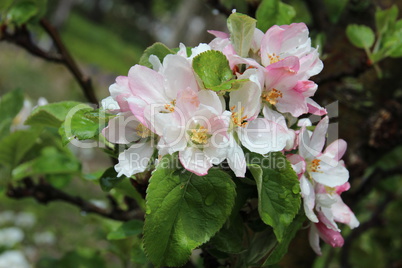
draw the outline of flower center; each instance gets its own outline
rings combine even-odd
[[[314,159],[314,161],[313,159],[309,165],[309,168],[310,172],[322,172],[318,170],[320,169],[320,164],[321,160],[318,159]]]
[[[276,105],[277,101],[278,98],[282,98],[283,96],[283,94],[278,90],[274,88],[273,89],[267,92],[264,92],[261,97],[262,97],[262,99],[266,101],[272,105]]]
[[[136,133],[139,137],[144,138],[146,138],[150,136],[151,134],[151,132],[147,127],[140,123],[136,128]]]
[[[270,62],[270,64],[272,64],[280,61],[281,60],[278,54],[277,56],[275,53],[271,54],[268,54],[268,58]]]
[[[164,105],[164,107],[167,113],[174,112],[176,103],[176,99],[173,100],[169,103]]]
[[[198,126],[194,129],[191,129],[189,134],[190,134],[191,141],[199,145],[203,145],[207,144],[208,140],[211,136],[212,135],[208,134],[208,130],[204,127],[202,126]]]
[[[237,106],[232,106],[230,109],[232,112],[231,118],[233,123],[238,126],[240,127],[244,127],[249,123],[245,120],[247,119],[247,115],[244,115],[243,117],[244,111],[244,107],[242,107],[240,111],[234,112],[234,110],[236,107]]]

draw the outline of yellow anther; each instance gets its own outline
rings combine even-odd
[[[283,96],[283,94],[278,90],[274,88],[273,89],[267,92],[264,92],[261,97],[262,97],[262,99],[266,101],[272,105],[276,105],[277,101],[278,98],[282,98]]]
[[[309,165],[309,168],[310,172],[321,172],[319,171],[320,167],[320,162],[322,161],[318,159],[314,159],[314,161],[313,159]]]
[[[246,115],[243,116],[244,111],[244,107],[242,107],[240,111],[236,112],[234,112],[236,106],[232,106],[234,107],[231,107],[232,115],[231,114],[232,121],[234,124],[240,127],[245,127],[248,123],[246,120],[248,116]]]
[[[140,123],[136,128],[136,133],[139,137],[144,138],[146,138],[150,136],[151,134],[151,132],[147,127]]]
[[[175,99],[173,100],[168,104],[165,104],[164,107],[167,113],[168,112],[174,112],[176,103],[176,100]]]
[[[191,141],[195,143],[196,144],[203,145],[207,144],[208,140],[211,135],[207,133],[209,132],[208,131],[205,127],[201,126],[196,127],[198,128],[192,129],[190,131],[190,135]]]
[[[268,56],[268,60],[269,58],[270,64],[272,64],[278,62],[281,60],[278,54],[277,56],[275,53],[271,54],[267,54]]]

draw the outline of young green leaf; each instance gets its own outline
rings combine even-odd
[[[227,90],[231,88],[231,83],[227,85],[225,82],[229,81],[233,76],[232,72],[230,68],[229,63],[226,57],[222,52],[213,50],[209,50],[198,55],[194,58],[192,63],[194,70],[204,84],[205,88],[210,89],[214,88],[216,92],[217,91],[222,90]]]
[[[290,24],[297,13],[293,7],[278,0],[263,0],[259,6],[256,12],[257,26],[261,31],[265,32],[274,25]]]
[[[262,165],[252,164],[248,166],[253,176],[257,183],[258,195],[258,209],[262,220],[267,224],[273,227],[276,236],[279,242],[282,242],[287,228],[292,222],[299,209],[301,201],[299,181],[296,174],[284,155],[278,151],[274,153],[270,153],[265,160],[270,160],[268,161],[263,161],[263,157],[256,154],[252,154],[252,160],[256,158],[261,160]]]
[[[175,54],[173,50],[169,49],[167,46],[162,43],[157,42],[152,45],[146,49],[140,59],[139,64],[147,67],[152,68],[152,64],[149,62],[149,58],[152,54],[153,55],[157,56],[160,60],[162,62],[165,56],[169,54]]]
[[[40,106],[33,110],[31,114],[25,122],[26,125],[37,126],[43,126],[56,127],[56,128],[60,127],[63,122],[70,111],[75,107],[79,105],[83,105],[88,108],[90,108],[89,106],[73,101],[66,101],[62,102],[52,103],[46,105]]]
[[[141,234],[143,229],[143,226],[144,222],[139,220],[130,220],[132,221],[125,222],[120,225],[117,229],[111,232],[107,235],[107,239],[110,240],[118,240],[125,239],[131,236],[135,236]]]
[[[79,172],[81,168],[80,162],[71,154],[64,152],[60,152],[54,147],[44,147],[40,153],[39,157],[32,160],[24,163],[15,168],[12,173],[14,179],[18,180],[28,176],[31,176],[43,174],[49,174],[53,175],[58,174],[75,174]]]
[[[349,25],[348,25],[346,30],[346,34],[350,42],[355,46],[359,48],[368,49],[373,45],[375,38],[374,31],[373,33],[372,29],[364,25],[361,25],[351,24]]]
[[[390,28],[392,28],[396,21],[398,14],[398,7],[394,4],[391,8],[383,10],[379,9],[378,8],[375,14],[375,19],[377,32],[381,35],[386,33]]]
[[[209,240],[224,224],[231,212],[236,194],[234,184],[229,175],[219,169],[210,169],[208,174],[200,177],[190,172],[176,169],[174,156],[167,155],[163,158],[151,177],[146,196],[147,203],[146,216],[144,228],[144,244],[147,257],[157,266],[181,266],[189,259],[192,250]]]
[[[122,177],[117,177],[117,173],[114,168],[115,167],[110,167],[112,168],[108,168],[102,175],[99,180],[100,185],[102,190],[106,192],[110,191],[112,189],[123,180],[128,178]]]
[[[15,118],[23,107],[24,99],[22,90],[17,89],[7,93],[0,98],[0,139],[9,133],[10,127],[14,119],[18,122],[19,118]]]
[[[0,142],[0,165],[2,164],[7,167],[14,168],[22,159],[29,150],[34,145],[42,130],[43,129],[38,129],[34,129],[24,130],[20,130],[10,134],[4,138]]]
[[[328,13],[329,18],[332,23],[337,23],[345,8],[349,1],[350,0],[324,0],[323,2]]]
[[[256,25],[256,20],[246,15],[239,13],[234,13],[229,16],[227,22],[227,26],[230,33],[230,37],[235,49],[236,53],[242,57],[247,57],[249,53],[251,46],[253,38]]]
[[[36,3],[32,1],[23,1],[11,6],[11,7],[7,15],[7,19],[16,24],[19,25],[23,24],[27,22],[36,15],[39,11],[38,7]]]

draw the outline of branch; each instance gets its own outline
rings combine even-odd
[[[110,211],[99,207],[90,202],[85,200],[80,197],[71,195],[58,189],[47,183],[42,178],[38,183],[34,183],[31,178],[25,178],[23,181],[23,186],[15,187],[11,185],[8,185],[7,196],[11,198],[18,199],[27,198],[31,197],[35,199],[40,203],[45,204],[55,201],[62,201],[77,207],[83,212],[96,214],[103,217],[119,221],[128,221],[134,219],[144,219],[144,214],[140,209],[132,210],[123,210],[117,206],[117,204],[112,202],[112,208]],[[110,196],[108,200],[112,200]]]
[[[329,28],[331,24],[330,23],[328,19],[329,17],[326,9],[325,6],[321,0],[306,0],[306,3],[310,11],[315,28],[319,31],[328,31]]]
[[[58,53],[55,54],[45,51],[36,45],[33,41],[30,33],[25,25],[15,27],[14,32],[10,33],[7,30],[7,25],[1,25],[1,34],[0,41],[6,41],[17,45],[23,48],[33,55],[34,55],[47,61],[64,64],[72,74],[80,86],[87,100],[92,103],[98,105],[98,100],[95,94],[91,81],[89,77],[85,77],[63,43],[56,29],[48,23],[45,19],[41,19],[40,24],[44,30],[48,33],[55,45]]]
[[[63,60],[64,65],[68,68],[75,78],[81,87],[88,101],[94,104],[98,104],[98,101],[95,95],[91,80],[89,77],[84,76],[76,63],[63,43],[56,29],[46,20],[42,19],[40,23],[43,28],[49,35],[52,39],[55,45]]]

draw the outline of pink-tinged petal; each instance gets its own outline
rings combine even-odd
[[[302,23],[293,23],[295,24],[279,26],[275,25],[270,28],[265,34],[261,42],[261,54],[262,62],[264,66],[268,66],[270,62],[268,55],[272,55],[274,53],[282,58],[292,55],[299,57],[306,53],[311,46],[311,42],[308,36],[308,29],[306,25]]]
[[[316,151],[321,152],[323,148],[325,143],[329,120],[328,116],[326,116],[318,123],[311,137],[311,140],[310,145],[312,150]]]
[[[174,113],[178,115],[184,119],[188,119],[200,105],[200,101],[197,92],[188,87],[187,88],[178,92],[176,102]]]
[[[303,74],[303,79],[309,79],[310,77],[315,75],[321,72],[323,68],[323,62],[319,59],[319,55],[317,49],[312,49],[308,54],[300,58],[300,73]]]
[[[323,157],[325,156],[321,156],[316,159],[320,160],[319,165],[317,172],[310,171],[310,174],[313,178],[317,182],[330,187],[334,187],[342,185],[348,181],[349,175],[348,171],[341,163],[331,159]]]
[[[126,100],[129,105],[130,110],[132,113],[141,123],[149,128],[150,127],[145,117],[144,112],[145,109],[148,105],[144,100],[138,97],[132,97]]]
[[[318,222],[318,219],[314,212],[315,202],[315,193],[313,184],[303,175],[300,179],[300,183],[301,193],[303,200],[303,204],[305,213],[309,220],[313,222]]]
[[[322,107],[313,100],[310,98],[306,98],[306,100],[308,108],[308,112],[312,114],[322,116],[327,114],[327,110],[326,109]]]
[[[336,191],[336,194],[341,195],[341,193],[342,193],[349,190],[350,188],[350,183],[348,182],[345,183],[339,186],[335,187]]]
[[[279,124],[268,120],[264,118],[258,118],[252,121],[251,121],[244,127],[238,127],[237,130],[238,136],[243,146],[244,146],[251,151],[261,154],[265,154],[271,152],[280,151],[284,149],[286,145],[289,138],[288,130]]]
[[[318,87],[317,84],[312,81],[308,80],[299,80],[296,85],[293,89],[294,90],[303,94],[304,97],[310,97],[314,95]]]
[[[305,172],[306,168],[306,164],[304,158],[299,155],[295,154],[287,154],[286,157],[289,161],[291,163],[292,167],[300,179],[300,178]]]
[[[118,173],[118,177],[124,175],[128,177],[141,172],[145,171],[155,149],[151,147],[150,141],[145,143],[141,142],[132,145],[132,146],[123,152],[119,154],[118,160],[119,162],[115,167],[116,172]]]
[[[281,97],[277,99],[276,107],[280,112],[285,113],[289,112],[292,116],[297,117],[308,112],[308,109],[305,98],[302,93],[297,92],[292,89],[293,90],[283,91],[282,93],[282,97]]]
[[[192,68],[188,60],[178,55],[168,55],[163,59],[163,64],[164,68],[162,73],[164,78],[167,85],[165,88],[165,95],[171,100],[176,99],[179,92],[188,88],[189,88],[197,92],[198,90],[198,85]]]
[[[213,30],[208,30],[207,32],[215,36],[216,37],[224,39],[229,38],[229,34],[224,32]]]
[[[102,130],[102,133],[108,141],[118,144],[128,144],[135,141],[139,140],[141,138],[136,134],[137,128],[140,123],[133,115],[129,116],[118,116],[113,118],[108,122],[108,126]]]
[[[199,176],[203,176],[208,174],[208,170],[212,167],[212,164],[210,160],[205,154],[204,152],[199,149],[192,147],[187,147],[184,151],[180,151],[179,154],[179,159],[184,168],[191,172],[192,172]]]
[[[227,161],[229,166],[234,173],[235,173],[236,177],[245,177],[246,169],[246,162],[244,153],[242,149],[237,143],[234,139],[232,135],[229,135],[229,148],[227,154]]]
[[[265,68],[265,87],[267,91],[274,89],[281,91],[282,93],[285,91],[290,90],[296,85],[298,80],[297,73],[299,64],[297,57],[290,56],[279,62],[272,64]]]
[[[334,216],[335,221],[349,225],[351,229],[355,228],[359,226],[359,222],[352,211],[351,210],[343,201],[340,196],[336,196],[336,198],[337,202],[331,206],[331,209]]]
[[[143,66],[139,65],[134,65],[129,71],[129,84],[132,91],[133,95],[141,98],[148,103],[164,103],[168,102],[165,97],[163,93],[164,89],[164,80],[163,76],[159,73],[153,70]]]
[[[344,240],[340,232],[335,231],[326,227],[326,225],[320,222],[315,224],[315,225],[317,228],[319,235],[324,241],[326,243],[332,246],[333,247],[342,247],[344,243]]]
[[[338,139],[333,142],[325,149],[324,154],[325,155],[329,157],[335,159],[333,160],[339,161],[342,157],[346,151],[347,147],[347,143],[343,140],[342,139]]]
[[[317,228],[315,224],[311,224],[309,231],[309,243],[311,247],[316,254],[320,256],[322,255],[321,249],[319,243],[319,234]]]

